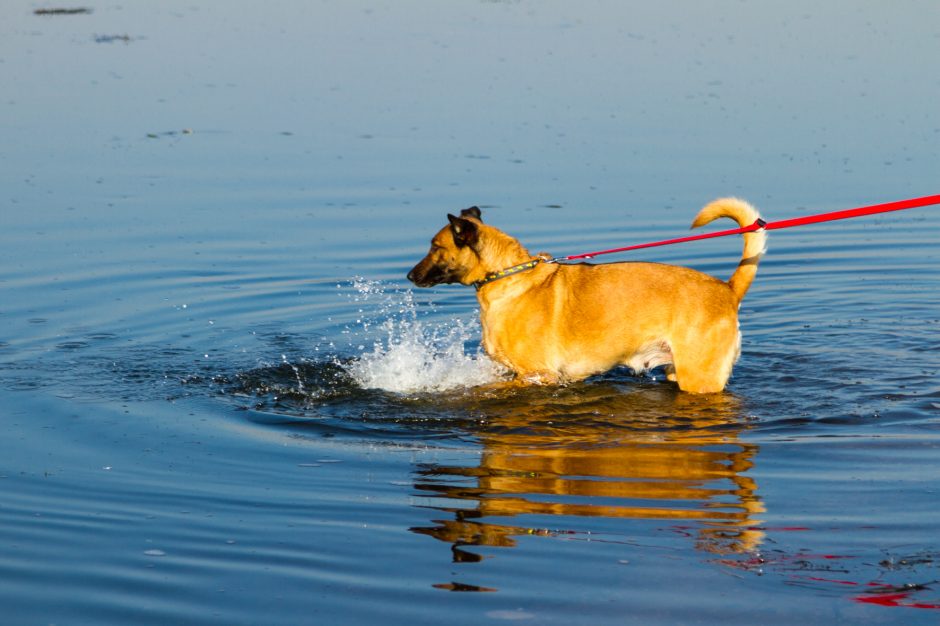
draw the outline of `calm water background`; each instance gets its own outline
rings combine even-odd
[[[465,2],[134,2],[93,4],[88,15],[36,16],[34,2],[4,2],[0,11],[0,620],[4,623],[523,623],[935,624],[940,604],[940,263],[940,208],[929,208],[772,234],[766,259],[742,309],[743,355],[726,394],[706,399],[679,394],[667,383],[617,371],[582,384],[500,394],[472,388],[501,375],[480,351],[473,293],[455,286],[412,292],[404,277],[448,212],[479,203],[486,217],[536,250],[565,254],[680,235],[700,206],[721,194],[745,196],[773,220],[940,191],[940,6],[933,2]],[[632,255],[729,276],[740,253],[740,241],[724,239]]]

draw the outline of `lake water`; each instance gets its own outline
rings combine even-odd
[[[940,596],[940,207],[931,207],[772,233],[758,277],[742,305],[743,354],[725,394],[704,397],[681,394],[669,383],[619,370],[576,385],[496,392],[476,387],[502,375],[480,351],[474,292],[456,285],[414,291],[404,278],[448,213],[477,203],[488,221],[519,237],[530,249],[562,255],[683,235],[698,208],[715,197],[738,194],[774,220],[940,192],[940,6],[933,2],[496,2],[182,2],[92,4],[84,14],[35,15],[43,3],[5,2],[0,10],[0,618],[3,624],[500,624],[936,624]],[[729,277],[740,255],[740,240],[724,238],[610,258],[670,262]]]

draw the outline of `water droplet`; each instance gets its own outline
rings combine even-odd
[[[477,348],[476,353],[468,353],[465,346],[479,337],[479,324],[475,318],[469,323],[461,318],[425,320],[426,316],[436,313],[432,303],[417,303],[411,290],[387,290],[382,282],[356,279],[352,285],[361,299],[376,304],[364,308],[371,314],[358,317],[359,330],[351,331],[357,338],[373,340],[371,351],[366,352],[366,343],[351,343],[350,347],[357,346],[362,355],[345,368],[361,387],[402,393],[431,392],[470,387],[500,380],[506,373]]]

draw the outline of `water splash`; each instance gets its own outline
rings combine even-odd
[[[346,365],[346,370],[362,388],[377,389],[399,393],[436,392],[470,387],[499,381],[506,376],[505,370],[486,356],[479,347],[467,349],[479,335],[479,325],[475,319],[469,322],[460,318],[442,319],[438,316],[428,320],[436,311],[431,303],[417,303],[411,290],[390,289],[380,282],[358,278],[353,281],[353,300],[361,304],[356,329],[349,332],[355,349],[360,353],[357,359]]]

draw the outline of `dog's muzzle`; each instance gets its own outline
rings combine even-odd
[[[407,279],[415,285],[415,286],[424,288],[433,286],[442,282],[435,274],[439,274],[440,272],[435,273],[433,267],[429,270],[423,269],[420,263],[407,273]]]
[[[460,277],[458,273],[449,268],[445,268],[437,265],[426,266],[422,263],[418,263],[407,275],[408,280],[417,286],[424,288],[433,286],[444,283],[452,283],[459,282]]]
[[[424,285],[419,284],[419,280],[416,275],[416,267],[407,273],[407,279],[414,284],[419,287]]]

